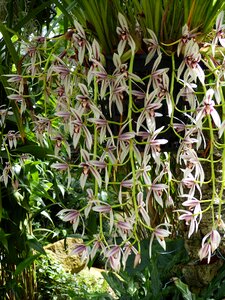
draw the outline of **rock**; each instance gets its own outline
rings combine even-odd
[[[82,239],[69,238],[65,238],[67,239],[60,240],[54,243],[48,245],[44,247],[45,250],[47,254],[50,258],[51,259],[61,264],[65,271],[69,272],[72,274],[80,272],[85,266],[85,264],[81,262],[79,255],[72,255],[70,254],[72,250],[75,243],[82,243]]]

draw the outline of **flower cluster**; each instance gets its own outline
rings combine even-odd
[[[221,238],[217,229],[219,222],[215,222],[215,205],[221,223],[223,218],[222,214],[223,192],[225,184],[225,148],[222,139],[225,127],[223,90],[224,80],[224,71],[215,55],[217,42],[224,44],[222,32],[224,25],[220,24],[224,15],[219,15],[213,46],[213,54],[205,54],[195,37],[185,26],[177,48],[179,67],[174,63],[177,57],[175,53],[169,59],[160,51],[160,43],[153,31],[148,30],[149,37],[144,38],[148,53],[140,63],[144,74],[135,69],[135,40],[130,34],[128,24],[124,16],[119,14],[119,24],[116,30],[120,40],[117,51],[111,58],[105,58],[97,41],[88,39],[84,29],[77,21],[64,50],[53,54],[42,44],[29,49],[23,67],[24,77],[31,77],[30,99],[35,98],[36,87],[33,79],[39,80],[43,94],[40,101],[34,105],[32,116],[32,126],[37,142],[44,147],[54,146],[51,164],[51,172],[67,172],[67,191],[74,190],[73,178],[78,178],[79,186],[86,196],[84,206],[77,208],[64,208],[57,214],[61,219],[72,224],[74,232],[84,234],[91,214],[95,216],[98,224],[95,234],[85,243],[74,245],[73,253],[81,255],[84,262],[93,259],[97,251],[101,252],[106,260],[106,265],[117,271],[125,267],[130,254],[134,254],[134,267],[141,262],[141,241],[145,238],[149,238],[149,252],[151,258],[155,240],[166,252],[166,238],[180,234],[176,220],[186,221],[188,239],[199,230],[205,211],[212,210],[212,230],[203,239],[199,253],[200,259],[208,256],[208,263],[212,254],[219,246]],[[23,90],[23,76],[12,75],[9,80],[18,86],[9,97],[18,107],[22,116],[26,112],[26,97]],[[16,147],[20,134],[14,131],[9,131],[3,140],[4,146],[10,149]],[[3,170],[2,179],[7,186],[9,177],[14,176],[13,166],[8,162]],[[222,179],[218,179],[216,173],[215,150],[221,153],[218,163],[222,163]],[[11,111],[3,106],[0,110],[2,124]],[[204,189],[210,182],[211,194],[204,195]],[[129,59],[124,61],[124,55],[127,50],[130,54]],[[46,53],[50,56],[44,61]]]

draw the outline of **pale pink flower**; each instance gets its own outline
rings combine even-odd
[[[144,42],[147,46],[148,53],[146,59],[145,64],[147,65],[152,59],[156,53],[157,52],[158,57],[161,53],[160,46],[157,38],[155,34],[152,30],[148,29],[147,30],[150,35],[150,38],[144,38],[143,40]]]
[[[168,143],[168,140],[166,139],[157,139],[157,135],[163,130],[164,126],[163,126],[159,128],[152,133],[150,133],[146,131],[140,131],[137,135],[143,138],[143,140],[147,139],[146,144],[144,151],[144,156],[147,157],[150,151],[151,151],[153,159],[154,159],[156,164],[159,165],[161,164],[160,155],[161,149],[161,145]]]
[[[79,255],[81,260],[81,263],[84,263],[85,261],[85,265],[87,265],[89,260],[90,247],[89,247],[82,243],[75,243],[73,247],[73,249],[70,254],[71,255]]]
[[[161,224],[155,227],[153,233],[152,233],[149,245],[149,255],[151,259],[152,253],[152,245],[154,238],[156,238],[158,242],[165,251],[166,249],[166,245],[165,238],[169,236],[172,233],[168,230],[168,226],[170,226],[171,225],[164,223],[166,224]],[[161,228],[159,227],[165,226],[166,228],[167,229]]]
[[[218,248],[221,241],[221,237],[218,231],[214,229],[215,230],[213,230],[207,234],[206,234],[202,240],[202,246],[200,250],[199,249],[199,254],[200,260],[208,256],[207,262],[209,263],[212,255],[217,248]],[[205,240],[209,239],[208,240],[208,241]]]
[[[201,183],[205,182],[204,181],[205,176],[203,168],[201,163],[195,150],[193,149],[187,149],[184,153],[180,155],[180,163],[182,163],[182,159],[186,167],[186,169],[182,170],[184,173],[184,177],[186,177],[192,172],[194,172],[194,178]]]
[[[141,259],[140,255],[135,247],[129,242],[127,242],[124,247],[123,250],[122,262],[123,268],[124,270],[126,267],[126,263],[128,258],[132,253],[132,251],[135,255],[134,266],[134,269],[139,263],[140,265]]]
[[[81,156],[83,161],[81,162],[79,166],[83,168],[82,175],[81,173],[80,180],[80,184],[83,190],[86,183],[87,177],[88,179],[89,172],[91,172],[97,182],[100,188],[102,184],[102,178],[98,170],[99,168],[100,170],[106,168],[106,164],[104,161],[92,160],[90,159],[90,155],[85,149],[81,149]]]
[[[149,199],[151,192],[153,193],[154,197],[154,198],[161,207],[163,207],[163,201],[162,197],[163,195],[163,191],[167,194],[168,185],[160,183],[161,184],[154,183],[154,182],[152,183],[147,196],[147,199]]]
[[[66,163],[53,163],[52,165],[51,163],[51,168],[53,168],[57,170],[62,171],[62,172],[67,170],[67,178],[68,182],[67,187],[69,187],[71,183],[72,178],[71,177],[70,168],[68,164]]]
[[[7,116],[13,115],[13,112],[9,110],[11,110],[11,108],[6,108],[6,106],[5,105],[1,105],[0,108],[0,118],[1,118],[0,122],[0,126],[3,126],[5,124],[5,120]]]
[[[222,10],[217,17],[216,22],[216,34],[212,42],[212,49],[213,57],[215,54],[215,47],[220,41],[221,46],[224,47],[225,47],[225,24],[223,24],[224,16],[224,11]]]
[[[83,231],[82,236],[84,233],[84,223],[79,211],[78,211],[74,209],[63,209],[57,213],[57,217],[58,215],[62,221],[66,222],[70,221],[69,222],[74,225],[73,226],[74,233],[75,233],[79,224],[80,219],[82,220],[83,224]]]
[[[184,72],[183,79],[184,77],[184,82],[190,82],[190,79],[196,82],[197,78],[201,81],[203,85],[205,80],[205,75],[199,63],[201,59],[201,56],[198,43],[191,39],[186,44],[184,50],[184,59],[180,66],[179,66],[177,74],[178,79],[180,79],[183,72]]]
[[[187,24],[185,24],[182,28],[182,36],[178,45],[177,50],[177,56],[179,57],[180,54],[185,45],[194,37],[194,34],[190,32]]]
[[[26,101],[23,95],[19,94],[12,94],[8,96],[8,99],[20,104],[20,113],[23,114],[26,110]]]
[[[75,23],[76,33],[73,34],[73,39],[75,47],[78,49],[78,59],[80,64],[82,64],[84,60],[84,57],[86,48],[90,49],[90,46],[86,38],[86,35],[84,30],[82,26],[75,20],[74,23]]]
[[[80,114],[82,112],[75,111],[75,109],[71,109],[72,112],[75,119],[71,118],[70,125],[70,136],[71,136],[73,140],[73,144],[74,148],[77,148],[82,132],[83,133],[85,137],[85,143],[88,150],[91,150],[92,145],[93,141],[92,136],[87,127]]]
[[[8,131],[8,132],[6,136],[7,139],[9,144],[9,148],[12,149],[13,147],[16,148],[17,146],[17,140],[21,138],[21,134],[20,136],[19,132],[16,132],[12,130]]]
[[[184,214],[180,215],[178,219],[180,220],[184,220],[187,226],[188,224],[189,228],[188,237],[189,239],[193,233],[196,232],[197,232],[198,228],[201,218],[201,213],[199,209],[199,206],[197,206],[196,211],[194,209],[194,212],[185,210],[177,210],[177,212],[180,212]]]
[[[126,220],[121,220],[117,221],[116,226],[119,234],[122,238],[124,240],[128,239],[127,238],[127,236],[129,236],[133,228],[134,219],[133,218],[129,218],[125,221]]]
[[[139,211],[147,226],[148,226],[152,225],[150,223],[150,218],[148,212],[147,213],[145,206],[146,208],[146,205],[144,201],[143,200],[143,192],[139,192],[137,196],[138,207],[138,211]]]
[[[189,191],[188,193],[190,197],[194,196],[197,188],[198,191],[201,199],[202,195],[202,192],[200,186],[194,177],[191,172],[186,172],[185,170],[181,169],[184,173],[185,176],[184,177],[181,181],[180,188],[180,193],[183,194],[184,194],[184,190],[183,188],[189,189]]]
[[[120,247],[121,246],[115,245],[113,247],[112,245],[108,251],[106,251],[105,256],[107,258],[106,263],[106,267],[109,262],[110,267],[116,272],[119,272],[121,267],[121,261],[120,263],[122,251]]]
[[[219,128],[221,127],[221,121],[220,117],[218,113],[214,107],[215,103],[212,99],[212,98],[214,94],[214,90],[210,88],[211,89],[207,90],[206,94],[203,100],[204,107],[200,108],[198,113],[196,117],[196,124],[198,124],[205,116],[210,115],[212,118],[216,126]]]
[[[99,213],[105,214],[109,214],[109,233],[113,232],[112,231],[113,226],[114,222],[114,218],[113,211],[111,206],[107,204],[103,204],[102,206],[101,202],[102,204],[102,201],[98,201],[100,204],[98,204],[92,207],[92,210]]]
[[[120,25],[120,27],[117,27],[116,31],[117,33],[120,37],[120,41],[117,48],[119,56],[120,54],[120,57],[123,53],[127,43],[128,43],[131,48],[132,52],[136,51],[135,50],[135,43],[129,32],[129,30],[127,22],[124,16],[120,13],[118,14],[118,18]]]
[[[0,178],[0,181],[3,181],[6,187],[7,187],[9,179],[10,177],[11,179],[10,172],[12,176],[13,175],[13,171],[12,167],[9,162],[6,162],[2,174]]]

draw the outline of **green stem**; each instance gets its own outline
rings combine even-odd
[[[215,224],[214,215],[214,205],[216,194],[216,178],[215,174],[214,157],[213,158],[214,150],[214,134],[212,124],[211,116],[209,114],[208,117],[210,136],[210,153],[209,153],[211,169],[212,189],[212,197],[211,204],[212,216],[213,228]]]
[[[129,155],[131,166],[133,180],[132,191],[132,198],[134,207],[135,215],[135,219],[138,220],[139,220],[138,210],[138,206],[136,200],[136,171],[134,157],[133,144],[134,142],[132,138],[130,141],[130,148]],[[128,82],[129,90],[129,99],[128,114],[129,130],[131,132],[133,131],[132,122],[132,110],[133,106],[132,87],[132,81],[130,78]],[[129,72],[130,73],[132,73],[133,69],[134,58],[134,54],[133,52],[130,59]],[[137,222],[135,222],[134,227],[134,234],[137,241],[139,240],[138,236],[137,235]]]
[[[221,216],[222,208],[222,203],[223,193],[225,185],[225,147],[223,147],[222,154],[222,174],[221,185],[219,197],[218,213],[218,217],[220,220]],[[222,105],[222,121],[224,121],[225,117],[225,109],[223,93],[221,86],[220,89],[220,94]],[[225,145],[225,132],[223,135],[223,142]]]

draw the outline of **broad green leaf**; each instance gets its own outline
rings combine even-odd
[[[174,282],[176,286],[180,291],[181,292],[184,299],[187,300],[194,300],[196,299],[195,295],[191,293],[188,287],[189,286],[185,284],[178,278],[173,278]]]
[[[9,250],[8,247],[8,242],[7,237],[11,235],[10,234],[6,234],[2,228],[0,228],[0,241],[4,247],[7,251]]]
[[[55,153],[51,150],[51,149],[43,147],[36,145],[24,145],[26,146],[17,147],[16,149],[12,150],[12,152],[17,153],[28,153],[35,156],[37,158],[42,159],[46,158],[47,155]]]
[[[29,240],[28,238],[28,243],[30,247],[31,248],[35,250],[41,254],[45,254],[44,255],[46,254],[44,249],[42,245],[40,245],[42,244],[38,242],[37,239],[33,238],[34,237],[30,238],[28,236]]]
[[[33,255],[27,258],[17,265],[14,275],[17,276],[21,274],[25,269],[30,267],[33,262],[40,256],[40,254],[37,254]]]

